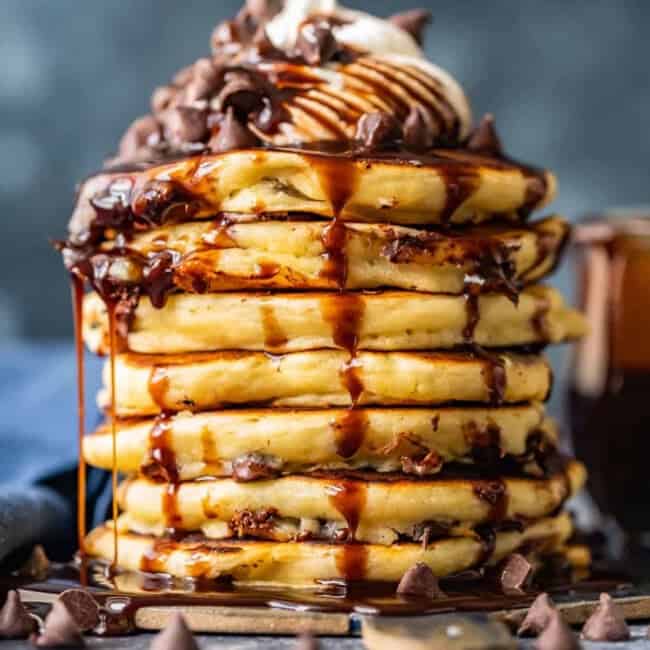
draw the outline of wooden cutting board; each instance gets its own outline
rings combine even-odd
[[[475,636],[473,632],[478,625],[488,626],[481,632],[491,637],[498,638],[505,626],[516,627],[524,617],[526,609],[493,612],[483,616],[452,614],[442,614],[419,617],[398,618],[388,617],[362,617],[340,613],[325,613],[255,607],[225,607],[188,605],[184,606],[149,606],[139,609],[135,618],[136,626],[142,630],[158,630],[163,628],[172,614],[180,609],[194,632],[270,635],[293,635],[309,632],[315,635],[340,636],[360,633],[362,628],[368,632],[381,649],[382,640],[407,629],[413,630],[415,644],[423,634],[445,634],[448,625],[457,625],[459,620],[469,621],[473,627],[468,634]],[[575,625],[583,623],[593,611],[597,604],[597,593],[587,598],[577,598],[557,604],[568,623]],[[650,592],[615,598],[629,621],[650,619]],[[23,601],[34,605],[51,603],[57,598],[53,594],[26,589],[20,591]],[[416,620],[419,626],[417,631],[413,625]],[[413,644],[413,648],[426,647]]]

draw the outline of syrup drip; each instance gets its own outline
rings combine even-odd
[[[337,216],[323,230],[321,241],[325,250],[324,263],[320,273],[321,277],[331,281],[341,290],[345,288],[348,270],[347,265],[347,258],[345,250],[347,242],[347,228],[343,222]]]
[[[265,349],[270,350],[276,350],[283,347],[288,341],[286,334],[284,333],[280,324],[271,305],[262,305],[261,312],[264,335]]]
[[[169,379],[167,373],[166,368],[162,366],[158,366],[154,365],[151,370],[148,386],[149,394],[156,405],[163,411],[165,411],[166,398],[166,394],[169,387]]]
[[[467,320],[462,333],[465,341],[469,343],[473,342],[475,331],[480,319],[479,303],[479,299],[482,287],[481,283],[474,280],[474,275],[465,279],[464,290],[465,307]]]
[[[504,400],[507,383],[507,378],[504,361],[496,354],[492,353],[477,345],[473,345],[474,353],[485,362],[483,372],[488,392],[488,397],[491,404],[498,406],[502,404]]]
[[[502,479],[493,479],[489,480],[477,482],[474,488],[474,493],[478,498],[489,506],[488,521],[492,524],[501,522],[506,518],[509,501],[509,497],[506,484]]]
[[[178,507],[178,494],[180,483],[176,482],[169,482],[163,494],[162,507],[168,534],[174,537],[179,535],[182,528],[182,516]]]
[[[171,442],[172,424],[172,414],[164,412],[157,417],[149,435],[149,457],[146,463],[141,466],[141,472],[150,478],[157,480],[162,480],[175,483],[179,481],[179,477],[175,455]]]
[[[117,427],[116,404],[116,376],[115,367],[117,343],[115,308],[114,303],[107,303],[109,319],[110,371],[110,423],[112,443],[112,455],[111,478],[113,531],[114,553],[113,560],[110,570],[112,571],[117,568],[119,555],[118,548],[118,527],[117,522],[119,513],[117,495],[118,482],[117,459]]]
[[[86,526],[86,495],[87,491],[86,476],[86,464],[83,449],[83,444],[85,436],[85,371],[82,328],[83,322],[82,312],[84,291],[83,281],[77,274],[71,274],[71,287],[73,311],[75,344],[77,375],[77,407],[78,429],[78,452],[77,499],[77,529],[79,553],[82,561],[81,565],[84,569]],[[82,571],[82,583],[86,583],[86,577]]]
[[[346,542],[341,548],[337,555],[337,567],[345,580],[356,581],[363,580],[366,574],[367,554],[365,545],[354,543],[356,534],[366,501],[367,495],[367,483],[360,481],[353,481],[343,480],[332,484],[329,493],[329,499],[334,508],[342,515],[346,522],[348,529],[348,534]]]
[[[363,443],[368,423],[367,413],[364,410],[356,408],[351,408],[346,410],[343,414],[336,419],[334,426],[336,433],[336,449],[339,456],[346,459],[353,457],[359,450]]]
[[[446,196],[445,203],[440,216],[441,223],[449,223],[457,210],[476,190],[479,182],[479,178],[476,172],[461,165],[448,166],[441,166],[439,170],[446,188]]]

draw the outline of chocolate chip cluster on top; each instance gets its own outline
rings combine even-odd
[[[336,32],[352,23],[343,13],[313,13],[295,27],[297,33],[282,47],[276,46],[267,34],[267,26],[284,8],[283,0],[249,0],[236,17],[218,25],[212,35],[212,57],[204,57],[177,73],[170,84],[156,88],[151,99],[151,113],[134,121],[121,139],[117,156],[109,161],[109,165],[139,162],[196,153],[216,153],[265,145],[301,146],[332,140],[348,145],[355,142],[374,148],[400,144],[415,151],[460,144],[463,130],[457,106],[446,95],[444,84],[403,62],[379,65],[368,52],[337,38]],[[416,49],[422,40],[422,32],[430,17],[426,10],[412,10],[389,18],[392,28],[402,30]]]

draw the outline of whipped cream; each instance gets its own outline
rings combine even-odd
[[[387,19],[379,18],[363,12],[352,10],[339,6],[336,0],[286,0],[283,10],[274,17],[266,26],[266,33],[274,46],[285,51],[292,49],[296,43],[300,26],[311,17],[322,15],[334,18],[332,31],[337,41],[352,48],[363,51],[379,59],[384,59],[395,64],[416,67],[434,79],[439,83],[446,98],[459,118],[459,134],[461,138],[467,137],[472,127],[472,114],[470,105],[462,88],[450,74],[427,60],[423,52],[411,35]],[[330,64],[314,71],[328,79],[335,85],[340,85],[332,71],[336,66]]]

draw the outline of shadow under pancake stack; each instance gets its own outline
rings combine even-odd
[[[537,568],[547,556],[589,561],[571,549],[572,524],[562,505],[585,482],[584,466],[557,453],[558,427],[544,414],[553,376],[542,351],[545,344],[577,339],[586,331],[583,320],[554,289],[538,283],[555,267],[568,234],[568,225],[557,215],[531,221],[530,214],[552,200],[557,186],[552,173],[514,161],[503,153],[491,116],[474,125],[464,92],[448,74],[424,59],[419,44],[426,13],[411,12],[383,20],[323,2],[249,2],[234,19],[216,27],[211,55],[188,67],[152,95],[152,113],[136,121],[123,137],[117,157],[81,185],[67,240],[59,245],[73,282],[80,376],[80,542],[82,554],[111,563],[115,571],[139,571],[218,582],[309,587],[331,581],[396,583],[419,562],[440,578],[493,566],[520,552]],[[113,471],[114,519],[85,535],[84,462]],[[107,422],[91,435],[83,435],[83,337],[90,349],[107,357],[99,403]]]

